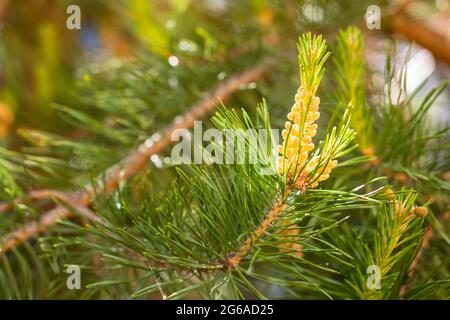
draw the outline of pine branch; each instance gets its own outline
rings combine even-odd
[[[380,269],[380,279],[382,279],[382,285],[381,290],[367,290],[367,287],[362,293],[362,298],[367,299],[379,299],[392,297],[393,291],[400,287],[393,283],[396,279],[401,279],[401,275],[404,270],[404,264],[399,266],[399,261],[403,260],[406,256],[406,262],[409,258],[407,254],[416,246],[417,239],[422,237],[421,226],[423,218],[428,214],[428,209],[424,207],[415,207],[414,202],[417,194],[410,193],[405,197],[396,197],[389,188],[386,192],[386,197],[391,201],[384,215],[377,215],[378,222],[377,231],[375,234],[374,249],[373,255],[369,260],[371,264],[376,264]]]
[[[238,267],[241,260],[247,255],[255,241],[259,240],[271,225],[275,223],[288,207],[286,201],[289,195],[299,189],[305,194],[307,188],[315,189],[321,181],[327,180],[332,169],[336,166],[337,158],[343,155],[346,151],[344,151],[354,136],[354,132],[348,128],[350,120],[347,111],[343,117],[344,120],[338,128],[334,127],[321,143],[312,157],[307,154],[315,148],[312,140],[318,128],[315,122],[319,116],[319,107],[320,99],[315,96],[325,70],[323,66],[330,54],[327,50],[326,41],[320,36],[313,36],[309,33],[300,37],[298,45],[301,84],[295,97],[295,103],[287,117],[290,121],[285,124],[286,128],[282,134],[284,141],[277,148],[280,155],[277,160],[278,173],[286,178],[286,186],[280,191],[280,195],[268,212],[262,222],[247,239],[237,252],[226,258],[223,266],[234,268]]]
[[[422,259],[425,252],[430,245],[435,235],[435,231],[433,226],[429,226],[424,234],[421,246],[414,259],[410,265],[408,270],[407,275],[409,279],[413,279],[417,271],[417,269]],[[401,288],[400,292],[400,296],[404,296],[407,292],[410,287],[410,283],[405,283]],[[446,221],[450,218],[450,211],[447,210],[438,221],[441,220],[441,222]]]
[[[440,143],[445,144],[445,128],[437,130],[428,130],[427,118],[424,116],[438,96],[447,87],[445,83],[430,91],[421,104],[418,110],[413,112],[411,106],[413,97],[417,94],[417,91],[405,97],[403,102],[397,101],[398,106],[394,106],[390,92],[386,98],[386,104],[382,110],[382,118],[374,108],[369,108],[366,101],[363,51],[364,43],[362,34],[356,27],[350,27],[339,34],[333,60],[336,68],[335,75],[337,83],[337,97],[342,105],[349,105],[352,116],[352,126],[358,133],[357,138],[361,152],[369,161],[368,168],[373,169],[382,174],[388,176],[390,180],[401,185],[411,184],[415,180],[428,180],[445,189],[445,182],[439,179],[434,175],[434,171],[424,160],[428,158],[436,158],[436,152],[433,148],[433,143]],[[398,77],[395,65],[392,61],[397,52],[396,45],[392,46],[388,42],[386,65],[386,82],[389,89],[394,82],[401,88],[401,94],[406,94],[401,75],[405,75],[407,71],[408,53],[406,56]],[[414,154],[409,151],[411,145],[415,145]],[[383,125],[383,130],[379,129],[379,124]],[[390,147],[386,149],[387,140]]]
[[[181,181],[174,182],[172,192],[165,196],[165,201],[151,200],[139,209],[128,207],[127,197],[122,200],[112,199],[109,205],[100,210],[109,221],[108,226],[88,227],[90,231],[99,237],[99,243],[103,243],[101,251],[118,257],[112,261],[118,261],[126,257],[127,261],[121,263],[125,266],[131,266],[129,250],[144,258],[151,258],[154,266],[161,266],[160,272],[179,280],[179,275],[171,271],[196,272],[205,276],[230,277],[237,281],[244,280],[241,273],[243,260],[252,254],[244,263],[252,265],[259,264],[268,259],[277,259],[285,268],[289,268],[292,255],[281,245],[287,241],[280,231],[290,227],[278,222],[291,221],[296,224],[301,217],[311,215],[317,218],[323,212],[327,221],[333,221],[331,211],[340,211],[361,206],[356,199],[373,201],[370,195],[361,196],[353,193],[325,190],[313,190],[302,195],[298,191],[285,193],[289,195],[289,205],[286,199],[273,204],[278,188],[282,190],[281,175],[261,176],[258,168],[267,162],[263,160],[256,167],[252,165],[220,166],[190,166],[191,170],[179,170]],[[219,129],[245,129],[234,111],[224,110],[212,119]],[[315,234],[332,227],[326,222],[323,228],[305,228],[302,238],[307,239],[314,238]],[[313,245],[307,244],[307,252],[320,251]],[[265,277],[256,271],[247,275],[251,277]],[[245,112],[244,117],[249,128],[254,128]],[[118,246],[125,248],[124,252],[110,249]],[[277,251],[262,249],[267,247],[281,249]],[[82,245],[91,246],[91,242],[83,241]],[[294,209],[287,212],[287,204]],[[239,240],[245,236],[243,246]],[[237,252],[229,256],[228,254],[239,248]],[[190,290],[186,287],[174,290]],[[248,284],[241,284],[244,288],[248,288]],[[300,264],[304,259],[294,261]],[[299,239],[289,240],[298,243]],[[72,242],[67,239],[67,243],[81,244]],[[309,276],[302,275],[308,281]],[[270,131],[270,125],[265,128]],[[278,186],[274,191],[273,186]]]
[[[356,138],[359,143],[358,145],[363,155],[371,157],[375,156],[373,142],[372,130],[373,122],[366,100],[365,76],[365,69],[363,53],[364,47],[364,42],[362,33],[357,27],[349,27],[339,32],[333,61],[336,68],[334,74],[337,84],[337,97],[342,106],[349,106],[352,115],[351,122],[352,128],[358,133]]]
[[[245,242],[239,249],[236,253],[233,254],[226,258],[224,264],[224,268],[227,269],[228,267],[235,268],[239,266],[241,260],[247,255],[251,248],[253,243],[258,240],[267,230],[271,225],[277,221],[280,216],[284,213],[288,206],[285,202],[285,196],[281,199],[275,202],[276,203],[269,211],[266,215],[261,224],[255,231]],[[288,190],[287,194],[290,192]]]
[[[120,165],[107,171],[106,178],[97,181],[97,185],[88,184],[84,190],[67,194],[63,197],[75,208],[86,207],[91,203],[92,199],[99,190],[98,185],[102,186],[100,192],[106,194],[116,190],[120,183],[130,179],[146,167],[149,159],[152,155],[159,153],[171,144],[171,136],[174,131],[178,129],[187,129],[191,128],[196,120],[202,119],[208,114],[216,108],[218,99],[223,101],[230,97],[241,85],[260,79],[273,63],[273,59],[266,59],[255,67],[248,70],[241,74],[235,75],[225,82],[221,84],[208,94],[204,98],[194,105],[180,118],[175,119],[170,126],[165,129],[162,133],[156,133],[139,146],[137,150],[128,155]],[[43,214],[39,221],[33,221],[5,236],[5,240],[0,247],[0,256],[38,234],[44,232],[54,225],[61,219],[70,217],[73,215],[72,211],[63,206],[59,206]]]

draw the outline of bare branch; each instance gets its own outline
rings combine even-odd
[[[6,202],[0,203],[0,212],[4,212],[13,208],[14,206],[14,202],[21,203],[25,202],[27,199],[34,200],[51,199],[55,199],[65,201],[67,200],[67,194],[64,192],[56,190],[46,189],[43,189],[39,190],[33,190],[28,193],[26,197],[19,197],[13,200],[15,201],[13,202]]]
[[[402,35],[412,42],[414,42],[431,51],[434,56],[450,65],[450,43],[446,41],[444,36],[432,30],[422,22],[411,17],[405,13],[400,13],[389,16],[386,20],[389,31]]]
[[[238,267],[241,261],[248,253],[251,249],[253,244],[262,237],[262,236],[273,223],[277,221],[281,214],[286,210],[287,206],[284,202],[283,198],[279,199],[275,204],[268,212],[262,222],[259,226],[246,240],[243,245],[239,248],[237,252],[225,258],[224,264],[224,269],[230,268],[234,268]]]

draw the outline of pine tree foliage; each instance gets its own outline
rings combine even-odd
[[[450,188],[444,176],[449,167],[448,148],[448,127],[435,129],[428,124],[427,113],[446,83],[431,91],[415,110],[410,96],[393,100],[389,91],[396,74],[392,64],[393,51],[386,54],[386,90],[383,101],[376,104],[366,96],[363,36],[357,28],[351,27],[339,33],[330,64],[326,43],[322,36],[302,35],[298,42],[300,78],[297,94],[290,93],[294,102],[278,146],[271,135],[264,137],[248,133],[260,130],[283,129],[273,124],[282,122],[271,105],[271,95],[256,108],[248,107],[238,110],[222,106],[207,125],[226,135],[231,129],[242,134],[238,137],[244,152],[230,151],[222,140],[211,142],[216,156],[258,155],[256,162],[169,165],[167,152],[151,158],[152,165],[129,180],[119,181],[117,191],[105,193],[110,168],[120,167],[123,156],[156,135],[199,99],[218,75],[235,74],[272,53],[256,49],[222,63],[218,60],[198,66],[195,55],[180,67],[172,68],[159,55],[143,56],[137,61],[114,63],[114,72],[97,75],[86,70],[79,88],[84,108],[78,109],[59,105],[55,107],[69,126],[79,129],[79,136],[70,138],[39,131],[22,131],[31,144],[21,153],[0,148],[0,164],[2,211],[0,218],[0,289],[0,298],[68,298],[81,299],[104,298],[167,299],[193,298],[216,299],[278,298],[299,299],[421,299],[450,297],[448,233],[439,221]],[[43,199],[26,192],[36,188],[77,190],[90,187],[90,208],[81,205],[55,191]],[[428,268],[417,261],[424,240],[425,224],[430,224],[438,235],[432,248],[438,252]],[[52,201],[71,212],[70,218],[47,222],[45,231],[36,222]],[[82,267],[83,290],[67,291],[65,270],[69,264]],[[44,235],[13,243],[8,235],[23,224]],[[334,104],[320,104],[320,85],[324,80],[335,84]],[[372,281],[370,270],[379,270],[380,282]],[[328,64],[333,73],[325,74]],[[284,58],[275,54],[273,61]]]

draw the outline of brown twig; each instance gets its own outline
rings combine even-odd
[[[255,241],[259,240],[261,237],[274,222],[277,221],[281,214],[286,210],[287,206],[281,198],[276,203],[269,211],[266,215],[261,224],[246,240],[243,245],[239,248],[237,252],[225,258],[223,265],[225,269],[231,268],[235,268],[239,266],[241,260],[247,255]]]
[[[412,42],[414,42],[429,50],[437,59],[440,59],[450,65],[450,45],[449,41],[445,39],[445,36],[441,35],[435,31],[430,29],[429,27],[422,22],[413,18],[406,13],[401,11],[386,18],[385,22],[389,31],[395,33],[402,35]]]
[[[50,199],[55,199],[67,202],[67,193],[61,191],[48,189],[42,189],[38,190],[33,190],[28,193],[26,197],[19,197],[13,200],[15,201],[13,202],[6,202],[0,203],[0,212],[3,212],[9,210],[14,207],[14,202],[23,203],[27,199],[35,200]]]
[[[96,194],[96,192],[107,193],[114,191],[121,183],[130,179],[144,168],[145,168],[151,156],[159,153],[171,144],[171,135],[178,129],[189,129],[193,127],[194,121],[202,119],[216,108],[217,104],[218,98],[223,101],[227,99],[244,84],[260,79],[268,68],[273,64],[274,59],[266,59],[255,67],[232,77],[228,80],[217,87],[189,109],[184,115],[175,119],[172,124],[160,133],[155,134],[138,147],[138,149],[127,156],[119,165],[112,168],[107,172],[106,177],[93,185],[91,184],[87,185],[84,190],[79,191],[65,195],[65,199],[68,204],[83,214],[83,208],[87,208]],[[0,256],[38,234],[42,233],[54,225],[61,219],[71,217],[73,214],[71,210],[64,206],[58,206],[42,215],[39,221],[33,221],[6,235],[3,242],[0,246]]]

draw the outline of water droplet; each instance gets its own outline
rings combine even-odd
[[[171,55],[168,59],[168,63],[173,67],[174,67],[178,66],[179,62],[179,61],[178,57],[172,55],[172,57]]]
[[[161,139],[161,135],[158,133],[156,133],[152,135],[151,138],[154,142],[156,142],[160,140]]]
[[[166,29],[172,29],[176,27],[176,21],[171,19],[169,21],[168,19],[165,25]]]
[[[218,80],[222,80],[225,79],[226,75],[226,72],[223,71],[221,72],[217,75]]]
[[[249,84],[248,82],[247,89],[250,89],[251,90],[256,88],[257,86],[256,82],[250,82]]]
[[[197,50],[197,47],[196,43],[190,40],[186,40],[184,39],[180,41],[178,46],[181,51],[194,52]]]
[[[152,158],[150,158],[153,163],[157,168],[161,168],[163,167],[163,163],[158,155],[155,154],[150,157]]]

